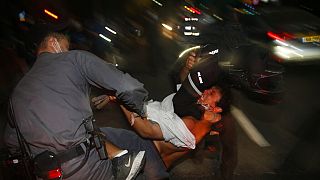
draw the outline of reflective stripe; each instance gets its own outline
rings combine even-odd
[[[202,92],[196,87],[191,78],[190,73],[188,75],[188,79],[190,83],[193,88],[197,93],[197,94],[201,96],[202,94]]]

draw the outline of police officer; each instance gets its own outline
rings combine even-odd
[[[37,155],[47,153],[50,158],[57,154],[58,164],[62,162],[61,167],[62,173],[59,177],[71,179],[113,179],[111,160],[112,156],[116,159],[117,164],[114,170],[117,179],[132,179],[136,176],[144,162],[144,152],[128,152],[117,148],[107,143],[103,148],[107,148],[109,159],[101,160],[100,155],[97,150],[91,149],[91,143],[88,143],[90,136],[86,130],[84,124],[87,119],[93,115],[89,98],[91,85],[113,91],[118,99],[139,115],[144,116],[144,102],[147,98],[148,92],[144,89],[143,84],[138,81],[129,75],[117,69],[114,65],[107,63],[91,53],[85,51],[75,50],[69,51],[69,40],[65,35],[58,33],[48,33],[39,45],[37,59],[30,71],[22,78],[15,88],[12,94],[11,101],[17,126],[30,149],[30,154],[38,159],[43,160]],[[15,151],[18,147],[16,128],[8,125],[6,129],[5,140],[11,151]],[[82,163],[85,158],[89,159],[84,164]],[[37,168],[42,168],[40,164]]]

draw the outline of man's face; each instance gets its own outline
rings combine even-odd
[[[201,104],[206,106],[213,110],[216,106],[216,105],[220,100],[222,96],[220,90],[217,88],[214,87],[204,91],[200,99],[199,100]]]

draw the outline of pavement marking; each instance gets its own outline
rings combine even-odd
[[[243,129],[252,141],[253,141],[261,147],[266,147],[271,145],[255,127],[247,117],[241,110],[234,106],[232,106],[231,109],[231,113],[236,119],[239,124]]]

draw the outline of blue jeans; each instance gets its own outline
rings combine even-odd
[[[150,179],[154,180],[155,179],[167,179],[169,178],[169,174],[156,148],[151,140],[144,139],[142,138],[132,131],[127,130],[123,129],[107,127],[104,127],[99,129],[106,135],[107,139],[115,145],[123,149],[126,149],[130,151],[139,151],[143,150],[146,151],[146,163],[143,170],[143,174],[144,178],[148,180]]]

